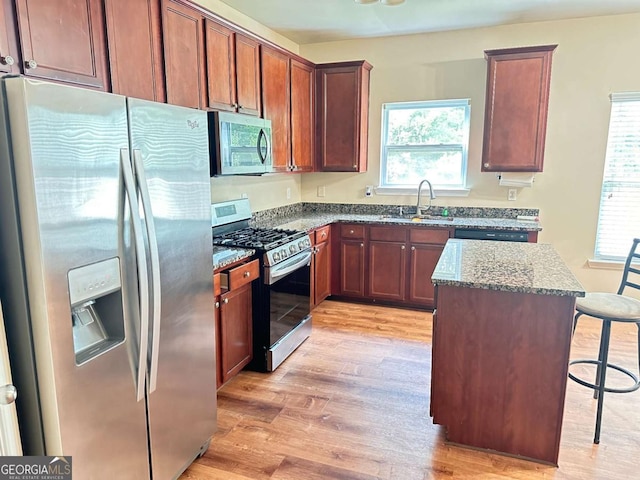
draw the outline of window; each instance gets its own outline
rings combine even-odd
[[[468,99],[401,103],[388,103],[383,105],[383,121],[380,187],[407,187],[416,188],[420,180],[427,178],[435,188],[456,190],[465,188],[466,178],[470,107]]]
[[[627,255],[634,237],[640,236],[640,93],[611,94],[612,103],[599,215],[596,240],[595,257],[602,260],[623,260]]]

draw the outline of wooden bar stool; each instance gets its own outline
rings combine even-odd
[[[629,273],[640,275],[640,269],[632,267],[632,260],[640,258],[640,253],[636,253],[640,239],[636,238],[633,242],[631,249],[625,263],[622,280],[617,293],[587,293],[584,298],[578,298],[576,302],[576,314],[574,318],[573,329],[575,333],[578,319],[582,314],[601,319],[603,321],[598,359],[583,359],[571,361],[569,365],[580,364],[597,364],[595,383],[588,383],[569,372],[569,378],[585,386],[594,390],[594,398],[598,400],[594,443],[598,444],[600,440],[600,431],[604,392],[619,393],[627,393],[632,392],[640,388],[640,380],[632,371],[619,366],[608,363],[608,355],[611,326],[611,322],[635,323],[638,328],[638,362],[640,372],[640,300],[623,295],[623,291],[628,287],[640,290],[640,284],[630,281]],[[626,388],[607,388],[605,384],[607,368],[612,368],[630,377],[634,383]]]

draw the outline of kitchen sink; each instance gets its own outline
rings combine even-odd
[[[454,218],[450,216],[430,215],[392,215],[386,214],[388,215],[380,215],[380,219],[394,220],[401,221],[408,221],[418,223],[425,221],[453,221]]]

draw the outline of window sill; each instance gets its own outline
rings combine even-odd
[[[417,187],[402,187],[378,186],[374,188],[374,190],[376,195],[418,195]],[[471,190],[468,188],[439,188],[435,187],[434,190],[435,197],[468,197]],[[423,189],[423,195],[427,194],[428,189]]]
[[[589,268],[597,269],[614,270],[623,270],[624,266],[624,261],[609,260],[587,259],[587,264]]]

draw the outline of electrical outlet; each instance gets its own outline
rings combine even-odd
[[[517,198],[517,189],[513,188],[508,190],[508,200],[511,201],[515,201]]]
[[[241,198],[245,199],[248,198],[248,194],[246,193],[242,193],[241,196]]]
[[[289,187],[287,187],[286,192],[286,196],[287,200],[291,199],[291,188]]]
[[[371,185],[367,185],[365,188],[365,196],[367,197],[371,197],[373,193],[373,186]]]
[[[326,193],[326,189],[325,186],[318,186],[317,189],[317,196],[320,197],[325,197]]]

